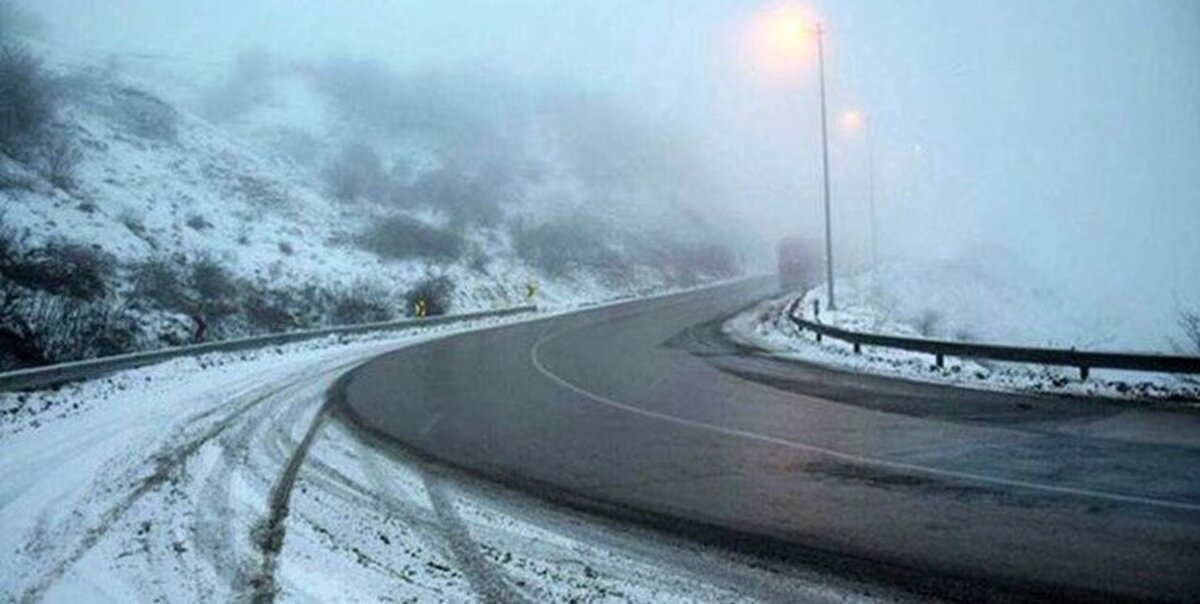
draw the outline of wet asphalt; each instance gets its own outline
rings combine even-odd
[[[772,293],[772,282],[755,280],[661,298],[634,302],[442,338],[391,353],[359,368],[338,384],[339,413],[377,434],[450,465],[559,501],[760,555],[900,587],[917,596],[966,601],[1200,600],[1200,414],[1150,405],[982,392],[847,373],[811,365],[770,359],[732,345],[720,334],[720,319]]]

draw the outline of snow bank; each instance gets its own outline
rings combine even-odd
[[[820,321],[850,330],[908,336],[1039,346],[1070,346],[1083,341],[1111,341],[1106,338],[1092,338],[1068,307],[1054,304],[1050,293],[1030,300],[1013,292],[1033,294],[1040,291],[1028,285],[1010,287],[1005,280],[988,281],[995,273],[979,273],[962,266],[950,266],[915,279],[912,275],[894,267],[873,280],[870,274],[837,282],[838,311],[822,310]],[[1200,401],[1200,384],[1195,377],[1095,369],[1088,380],[1081,380],[1076,368],[1041,366],[947,357],[944,368],[937,367],[931,355],[864,345],[861,354],[855,354],[852,345],[828,337],[819,342],[811,332],[801,332],[784,314],[799,296],[802,315],[811,320],[814,299],[824,302],[825,290],[819,286],[800,296],[794,294],[767,301],[725,322],[724,332],[735,341],[779,357],[858,372],[981,389],[1139,400]],[[1021,321],[1021,309],[1028,313],[1029,321]],[[935,307],[946,311],[931,312]]]

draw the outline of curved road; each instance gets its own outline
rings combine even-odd
[[[758,280],[596,309],[447,337],[390,353],[347,374],[335,389],[340,415],[402,447],[578,507],[594,509],[758,555],[896,587],[915,594],[963,599],[1131,599],[1185,601],[1200,598],[1200,416],[1163,409],[1054,398],[984,393],[863,376],[759,357],[731,346],[719,334],[719,320],[770,293],[770,283]]]

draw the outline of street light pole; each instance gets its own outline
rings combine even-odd
[[[818,51],[820,88],[823,175],[823,182],[824,204],[827,287],[827,308],[835,311],[833,259],[830,190],[827,113],[826,108],[826,94],[823,40],[824,30],[822,25],[818,24],[815,31]]]

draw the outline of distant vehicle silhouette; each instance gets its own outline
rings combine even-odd
[[[814,248],[808,240],[800,237],[787,237],[782,240],[778,247],[778,272],[781,290],[790,291],[808,288],[815,284],[816,278],[816,257],[813,252]]]

